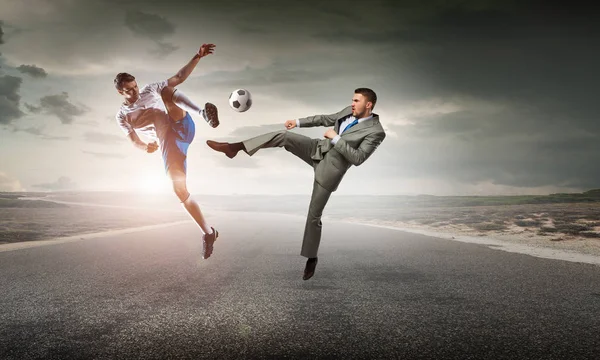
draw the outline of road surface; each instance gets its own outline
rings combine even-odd
[[[382,228],[325,221],[317,274],[308,281],[301,280],[305,259],[299,256],[304,219],[292,215],[229,213],[209,218],[221,235],[209,260],[200,259],[200,231],[192,221],[172,226],[0,252],[0,359],[54,358],[151,359],[181,358],[200,359],[283,358],[456,359],[480,358],[497,359],[509,358],[532,359],[597,358],[600,353],[600,266],[556,260],[496,250],[482,245],[462,243]]]

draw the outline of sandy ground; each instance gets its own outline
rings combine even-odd
[[[500,250],[521,253],[540,257],[595,264],[600,265],[600,240],[587,238],[582,236],[560,234],[551,236],[538,234],[536,228],[527,227],[511,226],[505,231],[480,231],[463,224],[436,226],[425,225],[412,221],[405,222],[397,221],[366,220],[358,218],[345,218],[340,221],[349,223],[388,228],[450,240],[486,245]]]

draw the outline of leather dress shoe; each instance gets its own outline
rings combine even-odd
[[[306,266],[304,270],[303,280],[307,280],[309,279],[314,275],[316,267],[318,260],[318,258],[309,258],[307,261]]]

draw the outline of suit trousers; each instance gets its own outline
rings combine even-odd
[[[251,156],[261,149],[266,148],[283,147],[289,152],[297,156],[314,169],[319,162],[314,160],[310,157],[314,153],[319,139],[313,139],[309,137],[291,132],[288,130],[281,130],[265,134],[243,141],[244,151]],[[305,226],[301,251],[301,255],[308,258],[317,257],[318,250],[320,243],[322,231],[322,223],[321,218],[325,207],[332,193],[327,190],[315,181],[313,181],[313,189]]]

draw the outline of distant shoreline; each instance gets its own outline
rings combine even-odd
[[[331,219],[323,217],[325,221],[339,222],[362,226],[370,226],[423,235],[442,240],[449,240],[484,245],[496,250],[519,253],[542,258],[600,265],[600,247],[596,248],[590,252],[575,251],[566,247],[557,247],[546,244],[542,245],[534,242],[520,242],[501,240],[491,235],[473,234],[467,235],[436,230],[429,227],[417,226],[407,226],[399,223],[391,225],[375,221],[354,218],[348,219]],[[16,242],[4,244],[0,244],[0,252],[12,251],[42,246],[46,246],[131,233],[138,232],[191,223],[191,220],[185,220],[153,225],[103,231],[92,233],[77,234],[70,236],[33,241]],[[267,212],[242,212],[248,214],[255,215],[259,214],[294,217],[301,221],[305,217],[301,215]],[[219,211],[217,215],[225,216],[232,211]]]
[[[600,206],[590,200],[599,192],[587,192],[588,201],[581,203],[556,202],[548,203],[460,206],[453,200],[460,198],[463,202],[465,197],[455,197],[444,206],[437,206],[438,199],[424,206],[423,199],[432,199],[426,196],[409,205],[396,201],[402,197],[339,196],[333,199],[324,212],[323,221],[349,221],[355,224],[384,227],[401,231],[424,234],[442,239],[473,242],[508,248],[525,247],[523,251],[530,252],[550,251],[596,257],[600,255]],[[149,226],[169,226],[165,224],[191,221],[179,204],[168,197],[163,198],[136,194],[125,197],[120,194],[92,193],[55,193],[47,194],[27,193],[27,200],[21,199],[25,194],[13,194],[0,193],[0,217],[4,229],[0,229],[0,248],[10,244],[51,241],[70,238],[96,236],[117,231],[131,231]],[[206,217],[235,213],[273,214],[293,216],[303,220],[310,200],[308,196],[283,196],[264,197],[251,195],[242,197],[224,196],[213,196],[201,199]],[[558,194],[557,199],[566,200],[568,196]],[[273,203],[273,197],[281,200]]]

